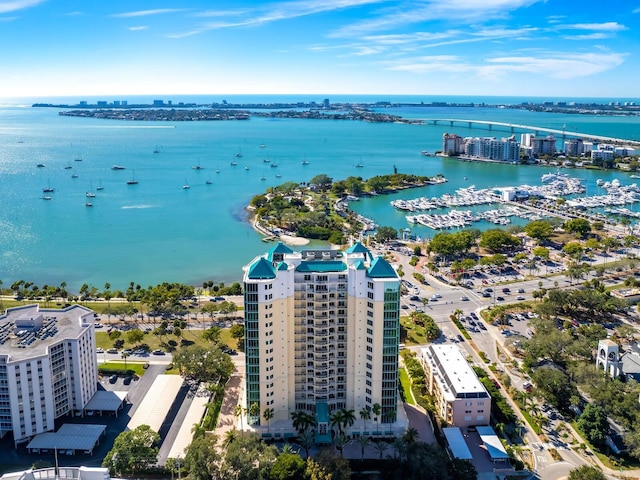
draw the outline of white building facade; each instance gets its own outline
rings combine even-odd
[[[326,249],[295,252],[283,244],[279,244],[244,267],[245,307],[246,406],[248,410],[256,403],[261,414],[249,420],[254,424],[261,422],[265,409],[273,409],[273,422],[290,422],[292,412],[305,412],[316,417],[316,441],[320,443],[331,441],[329,415],[341,409],[359,411],[366,409],[372,412],[371,418],[383,425],[382,430],[392,430],[401,404],[398,397],[398,377],[400,280],[393,267],[381,257],[374,258],[368,249],[359,243],[344,251]],[[379,417],[372,413],[380,406]]]
[[[490,421],[491,405],[491,398],[488,392],[458,348],[454,345],[432,345],[422,349],[420,359],[425,371],[427,387],[429,391],[435,398],[437,412],[448,424],[463,428],[471,426],[488,425]]]
[[[95,338],[93,323],[93,311],[78,305],[62,310],[41,309],[36,305],[8,309],[0,319],[0,437],[11,431],[16,444],[23,443],[40,433],[54,430],[54,421],[58,418],[84,408],[97,389],[98,377]]]

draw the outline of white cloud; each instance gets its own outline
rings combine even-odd
[[[563,36],[564,39],[571,40],[597,40],[601,39],[610,38],[611,35],[601,32],[595,32],[590,34],[578,35],[567,35]]]
[[[579,54],[557,53],[548,53],[544,56],[518,56],[498,57],[484,60],[483,64],[476,64],[454,56],[429,56],[397,62],[389,66],[389,70],[396,70],[412,72],[420,74],[433,71],[444,71],[471,74],[484,79],[500,79],[511,73],[524,73],[564,80],[594,75],[615,68],[623,63],[625,55],[611,52],[605,54],[595,53]]]
[[[15,0],[13,1],[0,1],[0,14],[5,13],[11,12],[19,10],[36,6],[44,2],[46,0]]]
[[[15,16],[11,17],[0,17],[0,22],[9,22],[17,20],[17,19],[21,17]]]
[[[79,11],[71,11],[73,12],[69,12],[65,14],[63,15],[65,16],[83,16],[84,14],[83,12]]]
[[[611,32],[624,31],[628,28],[616,22],[606,22],[604,23],[588,23],[574,24],[564,25],[559,28],[576,29],[582,30],[601,31],[606,31]]]
[[[401,2],[397,7],[382,9],[376,12],[377,17],[340,28],[331,34],[335,37],[356,36],[371,32],[424,22],[443,20],[467,23],[471,21],[485,21],[491,19],[506,18],[511,11],[530,6],[544,0],[422,0],[413,2]]]
[[[640,8],[637,8],[633,10],[632,11],[633,14],[637,14],[640,13]]]
[[[230,19],[205,24],[184,33],[170,35],[169,38],[180,38],[202,33],[212,30],[257,26],[273,22],[297,18],[322,13],[373,4],[384,3],[391,0],[302,0],[298,1],[291,1],[260,6],[253,9],[225,10],[221,11],[209,10],[193,15],[200,17],[209,17],[228,18]]]
[[[163,9],[146,10],[127,12],[116,14],[111,15],[112,17],[121,18],[127,18],[147,16],[174,13],[182,12],[185,9],[174,9],[167,8]]]
[[[128,30],[133,31],[139,31],[146,30],[150,27],[146,26],[132,26],[134,27],[129,27]]]

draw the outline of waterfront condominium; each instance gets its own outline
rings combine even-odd
[[[427,387],[428,391],[435,399],[436,410],[440,417],[448,424],[463,428],[473,426],[489,424],[491,407],[491,398],[488,392],[475,373],[462,353],[456,345],[432,345],[422,349],[420,359],[425,370]]]
[[[97,389],[98,379],[93,311],[78,305],[61,310],[40,309],[36,304],[8,309],[5,314],[0,316],[0,437],[11,431],[16,444],[26,442],[37,434],[54,430],[54,423],[56,419],[84,408]]]
[[[365,408],[371,413],[369,425],[359,421],[344,431],[348,434],[392,434],[398,414],[398,370],[400,279],[392,266],[381,257],[375,257],[359,242],[344,251],[328,249],[295,251],[280,243],[265,254],[256,258],[244,267],[245,309],[246,407],[251,412],[248,423],[258,426],[267,408],[273,415],[271,423],[287,424],[286,432],[292,432],[291,413],[304,412],[315,417],[315,442],[326,443],[331,441],[330,415],[341,409],[354,410],[356,419]]]

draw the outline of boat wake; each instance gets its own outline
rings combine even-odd
[[[122,206],[121,209],[144,209],[157,208],[157,206],[155,205],[146,204],[142,204],[140,205],[134,205]]]

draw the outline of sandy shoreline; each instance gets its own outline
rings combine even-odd
[[[282,234],[276,235],[266,230],[265,228],[258,224],[257,220],[254,215],[251,221],[251,223],[254,229],[264,236],[263,240],[268,239],[277,239],[286,244],[294,246],[303,246],[309,244],[310,240],[306,238]]]

